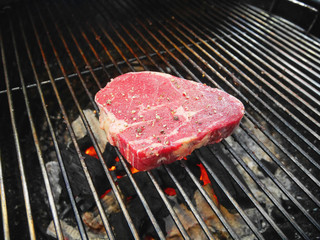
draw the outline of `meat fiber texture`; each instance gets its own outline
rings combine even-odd
[[[194,150],[208,144],[216,143],[229,136],[239,124],[244,114],[244,106],[239,100],[223,91],[193,81],[187,80],[163,73],[151,72],[139,72],[137,73],[127,73],[115,78],[96,94],[95,100],[100,109],[100,127],[106,131],[109,143],[117,147],[121,153],[132,166],[139,170],[150,170],[162,164],[167,164],[179,160],[188,155]]]

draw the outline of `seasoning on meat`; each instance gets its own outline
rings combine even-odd
[[[152,72],[141,72],[137,73],[128,73],[115,78],[96,94],[95,100],[100,109],[100,127],[105,130],[110,144],[117,147],[121,153],[132,166],[139,170],[148,170],[163,164],[167,164],[180,159],[188,155],[195,149],[208,144],[216,143],[229,136],[238,125],[244,113],[244,106],[238,99],[220,90],[201,84],[162,73]]]

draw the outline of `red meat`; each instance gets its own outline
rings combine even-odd
[[[229,136],[238,125],[244,113],[244,106],[238,99],[220,90],[201,84],[162,73],[150,72],[141,72],[137,73],[128,73],[115,78],[96,94],[95,100],[100,109],[100,127],[106,131],[108,140],[112,145],[117,147],[129,163],[138,170],[148,170],[163,164],[167,164],[180,159],[188,155],[195,149],[208,144],[216,143]]]

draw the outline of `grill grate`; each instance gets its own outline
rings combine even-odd
[[[99,111],[93,99],[95,93],[111,78],[129,71],[152,70],[169,73],[220,88],[238,97],[246,107],[245,116],[237,131],[230,137],[218,144],[195,151],[195,156],[202,164],[221,192],[234,211],[242,220],[241,224],[246,226],[252,237],[260,239],[268,238],[271,234],[282,239],[316,239],[320,230],[319,210],[320,206],[319,156],[320,46],[319,39],[305,34],[299,27],[281,18],[249,5],[232,2],[180,1],[142,1],[136,3],[129,1],[98,1],[89,4],[83,1],[30,2],[23,4],[16,3],[1,12],[0,51],[0,105],[4,112],[1,116],[0,160],[1,211],[4,238],[21,238],[28,235],[30,239],[48,239],[44,230],[48,224],[41,215],[46,215],[53,220],[57,239],[64,239],[65,227],[60,221],[63,215],[61,207],[54,197],[55,186],[50,179],[47,163],[53,159],[58,162],[67,194],[67,205],[71,206],[72,220],[82,240],[91,238],[82,218],[83,212],[70,179],[72,177],[62,153],[65,145],[63,136],[67,135],[74,148],[108,238],[117,240],[114,224],[105,210],[72,123],[75,118],[79,116],[96,151],[100,164],[132,235],[128,238],[140,239],[144,237],[122,195],[122,190],[106,162],[89,121],[83,110],[87,108]],[[179,171],[185,173],[203,197],[229,237],[235,239],[242,237],[237,230],[239,226],[232,222],[204,189],[187,162],[181,160]],[[173,165],[163,166],[164,171],[203,231],[203,235],[211,239],[219,238],[188,194],[188,190],[177,176]],[[116,150],[120,162],[146,213],[155,233],[154,238],[166,239],[166,232],[152,208],[152,204],[120,153]],[[162,188],[155,171],[147,171],[147,176],[183,238],[192,239],[190,232],[174,204]],[[213,161],[218,163],[234,186],[238,188],[260,217],[256,218],[248,213],[247,208],[229,189],[223,176],[208,163]],[[241,177],[253,183],[257,191],[250,188]],[[270,164],[278,170],[278,175],[270,168]],[[240,173],[240,177],[230,163],[234,164]],[[54,156],[49,155],[49,149],[53,149]],[[262,226],[260,220],[269,227]]]

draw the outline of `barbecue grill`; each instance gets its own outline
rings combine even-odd
[[[2,113],[0,119],[0,180],[2,236],[6,239],[187,239],[244,239],[318,239],[320,235],[320,147],[320,40],[316,36],[319,25],[317,4],[294,1],[286,2],[306,12],[308,23],[301,27],[292,21],[275,15],[280,3],[276,1],[257,7],[247,3],[215,1],[73,1],[32,1],[24,3],[15,2],[2,6],[0,14],[0,101]],[[112,78],[127,72],[145,70],[164,72],[219,88],[239,98],[245,105],[245,116],[234,134],[220,143],[197,150],[187,159],[146,172],[135,172],[116,149],[107,144],[102,146],[94,123],[99,111],[93,99],[96,92]],[[84,133],[80,135],[77,122]]]

